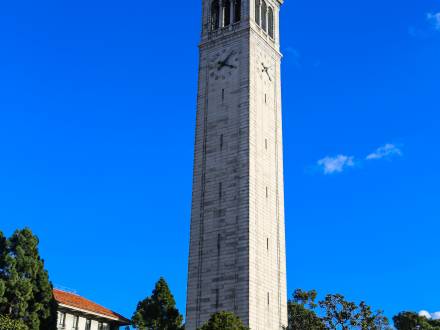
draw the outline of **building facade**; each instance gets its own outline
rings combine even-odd
[[[202,0],[202,24],[196,127],[188,282],[186,330],[195,330],[208,320],[213,313],[226,310],[236,313],[251,330],[279,330],[287,325],[287,307],[284,212],[283,157],[281,103],[279,13],[283,0]]]
[[[68,292],[56,289],[54,289],[54,296],[58,306],[57,319],[57,329],[62,330],[119,330],[121,326],[128,326],[131,322],[123,316],[78,295]]]

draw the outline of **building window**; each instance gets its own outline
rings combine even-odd
[[[269,140],[265,139],[265,148],[267,151],[268,147],[268,141]]]
[[[231,24],[231,2],[229,1],[223,1],[222,9],[223,17],[223,27],[225,27]]]
[[[225,89],[222,89],[222,104],[223,104],[225,97]]]
[[[219,13],[220,13],[219,0],[213,0],[211,4],[211,30],[217,30],[219,27],[219,18],[220,20]]]
[[[255,20],[258,25],[262,24],[261,23],[260,16],[260,0],[255,0]]]
[[[217,244],[218,256],[220,256],[221,246],[221,234],[218,234],[217,240]]]
[[[87,320],[86,321],[85,330],[91,330],[91,320],[89,319]]]
[[[102,322],[99,322],[98,326],[98,330],[104,330],[104,326]]]
[[[62,312],[59,312],[58,315],[58,326],[62,328],[66,328],[65,327],[66,314]]]
[[[220,148],[221,152],[223,149],[224,141],[224,137],[222,133],[220,136]]]
[[[267,238],[267,250],[269,250],[269,238]]]
[[[274,13],[272,7],[269,7],[268,10],[268,33],[269,35],[273,40],[274,36]]]
[[[269,307],[270,303],[270,294],[268,291],[267,296],[267,304]]]
[[[236,23],[240,21],[241,19],[241,0],[235,0],[234,3],[234,23]]]
[[[223,195],[222,188],[222,184],[220,181],[219,186],[219,199],[221,200]]]
[[[265,1],[262,2],[261,11],[261,25],[263,29],[263,30],[267,32],[267,5]]]
[[[266,198],[270,197],[269,196],[269,189],[266,185]]]
[[[216,304],[215,302],[216,306],[216,309],[220,308],[219,307],[219,289],[215,289],[216,295]]]
[[[79,322],[79,316],[73,316],[73,320],[72,329],[77,330],[78,330]]]

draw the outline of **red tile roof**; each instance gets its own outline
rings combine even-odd
[[[70,307],[79,309],[109,317],[117,320],[124,325],[129,325],[130,321],[121,315],[95,303],[80,296],[79,295],[63,291],[58,289],[54,289],[53,291],[55,299],[59,304],[66,305]]]

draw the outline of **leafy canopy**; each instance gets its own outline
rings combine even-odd
[[[54,310],[54,301],[52,287],[48,274],[44,267],[44,262],[40,257],[38,249],[39,239],[33,235],[31,230],[26,228],[22,230],[18,230],[7,240],[0,231],[0,314],[7,316],[10,320],[23,321],[29,329],[37,329],[44,328],[45,330],[56,329]]]
[[[382,311],[373,312],[370,306],[363,302],[358,305],[353,302],[347,301],[343,295],[339,294],[327,294],[324,299],[316,303],[317,293],[315,290],[305,291],[299,289],[294,292],[293,299],[288,302],[288,317],[289,321],[287,329],[290,330],[349,330],[353,329],[366,330],[386,330],[390,329],[388,319],[384,316]]]
[[[314,290],[308,291],[302,291],[301,289],[297,289],[294,293],[293,299],[288,302],[288,325],[287,330],[302,330],[306,329],[315,330],[323,330],[325,329],[323,321],[319,318],[315,311],[317,305],[315,302],[318,293]]]
[[[0,315],[0,329],[5,330],[28,330],[28,328],[22,321],[14,320],[10,319],[9,317],[4,315]]]
[[[182,324],[183,318],[177,309],[174,298],[164,278],[161,278],[156,284],[151,296],[138,303],[137,308],[132,318],[133,325],[138,329],[143,330],[182,330],[183,328]]]
[[[412,312],[402,312],[397,315],[393,317],[394,324],[397,330],[440,330],[440,321],[436,320],[428,320],[425,316],[420,316],[416,313]]]
[[[213,314],[206,324],[205,324],[198,330],[250,330],[244,326],[242,322],[234,313],[224,311]]]

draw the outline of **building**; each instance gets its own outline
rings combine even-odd
[[[113,330],[120,329],[121,326],[128,326],[131,322],[123,316],[82,297],[76,294],[56,289],[54,289],[54,296],[58,306],[58,312],[57,329],[80,330]]]
[[[279,14],[283,0],[202,0],[202,28],[199,54],[200,58],[196,127],[188,282],[186,330],[194,330],[208,320],[213,313],[224,310],[234,312],[253,330],[279,330],[287,325],[287,307],[285,239],[282,128],[281,104]]]

